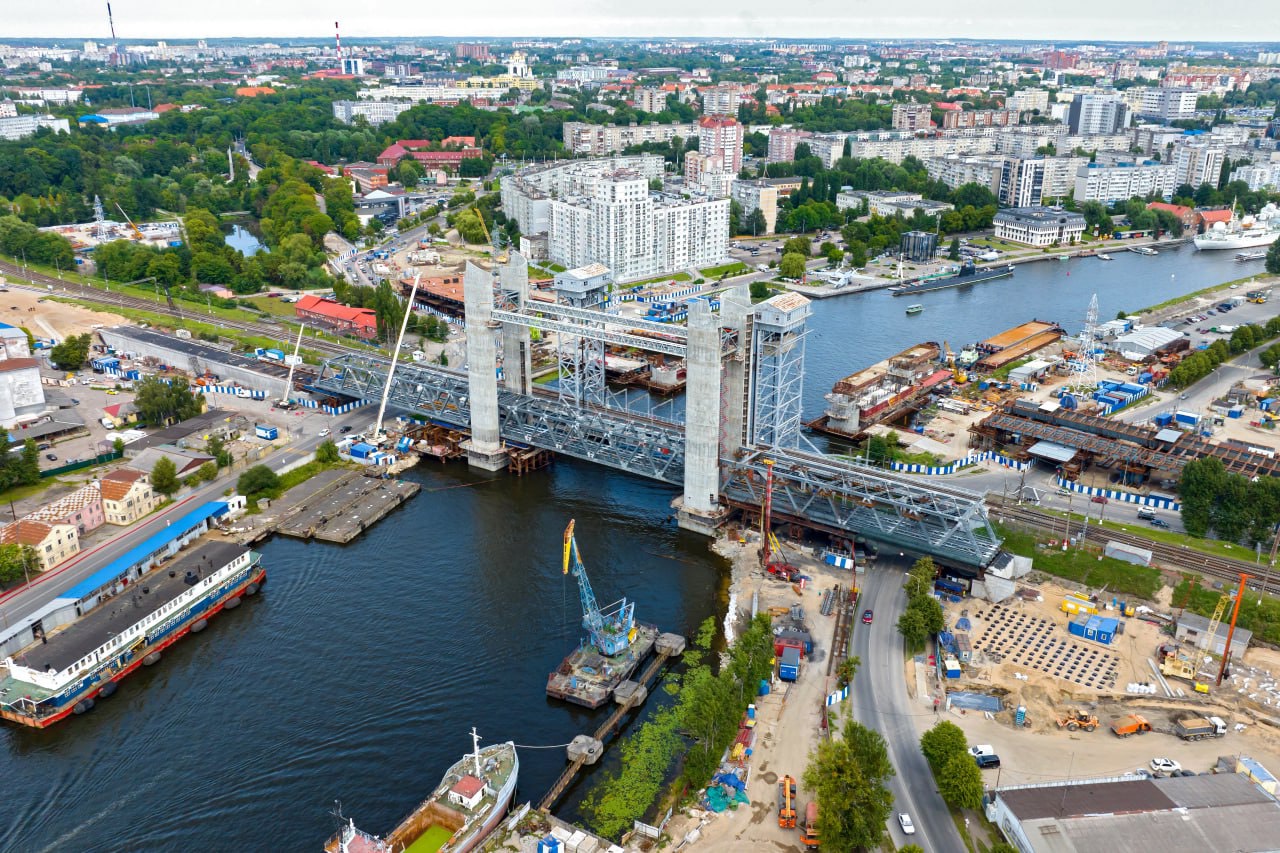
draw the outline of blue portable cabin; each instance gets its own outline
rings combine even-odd
[[[255,437],[267,440],[276,440],[278,437],[278,428],[270,425],[260,425],[255,425]]]
[[[1118,632],[1118,620],[1112,618],[1095,615],[1082,615],[1068,624],[1068,630],[1070,634],[1088,640],[1110,646]]]
[[[779,661],[779,678],[784,681],[794,682],[798,679],[798,675],[800,666],[800,649],[793,646],[789,646],[783,649],[782,655]]]

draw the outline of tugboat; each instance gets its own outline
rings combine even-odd
[[[479,735],[472,728],[473,752],[464,756],[448,770],[431,796],[423,802],[384,839],[358,829],[350,819],[325,843],[325,853],[404,853],[409,850],[433,853],[465,853],[475,849],[505,816],[515,792],[519,769],[519,762],[514,743],[510,741],[481,749]]]

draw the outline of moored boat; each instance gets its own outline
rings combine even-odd
[[[515,744],[510,741],[483,748],[479,748],[480,736],[472,728],[473,750],[450,767],[433,793],[384,838],[366,832],[356,827],[353,819],[348,821],[324,844],[325,853],[465,853],[476,848],[504,817],[512,801],[518,780],[519,762]]]
[[[1239,250],[1265,248],[1280,239],[1280,211],[1274,203],[1269,203],[1254,216],[1236,217],[1233,210],[1233,217],[1230,223],[1217,222],[1206,232],[1195,237],[1193,243],[1198,250]]]
[[[908,315],[921,313],[924,309],[924,306],[921,304],[914,304],[906,307],[906,313]]]

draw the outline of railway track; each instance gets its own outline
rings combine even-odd
[[[196,307],[184,311],[180,304],[175,310],[164,304],[116,291],[105,291],[95,287],[68,281],[30,270],[26,270],[10,262],[0,260],[0,273],[10,278],[10,287],[16,287],[49,296],[48,286],[52,285],[56,292],[104,306],[130,308],[168,315],[180,320],[211,323],[217,326],[283,341],[288,336],[280,326],[248,321],[201,317]],[[330,355],[368,352],[314,337],[307,342],[308,348]]]
[[[1156,541],[1136,534],[1090,525],[1084,530],[1087,541],[1100,545],[1113,541],[1150,550],[1157,561],[1166,566],[1195,573],[1226,582],[1236,582],[1242,572],[1251,575],[1248,585],[1251,590],[1280,594],[1280,581],[1273,572],[1268,580],[1264,567],[1246,561],[1212,555],[1185,547]],[[1025,507],[1003,506],[997,500],[990,502],[991,512],[997,520],[1008,520],[1046,529],[1062,524],[1062,518]]]

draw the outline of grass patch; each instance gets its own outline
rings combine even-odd
[[[1249,590],[1241,600],[1237,625],[1253,632],[1255,638],[1273,644],[1280,643],[1280,599]],[[1211,616],[1223,592],[1229,593],[1235,586],[1225,583],[1223,590],[1212,589],[1202,585],[1199,578],[1192,575],[1183,575],[1184,579],[1175,587],[1172,602],[1173,607],[1186,608],[1207,618]],[[1226,618],[1230,617],[1229,609]]]
[[[668,275],[660,276],[640,281],[626,283],[624,287],[629,289],[657,283],[663,283],[675,281],[680,282],[686,282],[691,281],[691,276],[685,272],[679,272]]]
[[[533,379],[533,384],[548,385],[558,380],[559,376],[558,371],[552,371]]]
[[[1060,542],[1061,536],[1041,536],[995,523],[994,527],[1003,539],[1003,547],[1012,553],[1032,558],[1036,569],[1055,576],[1071,580],[1092,588],[1106,587],[1109,592],[1136,596],[1150,600],[1161,587],[1160,572],[1155,568],[1133,565],[1123,561],[1103,556],[1100,550],[1090,546],[1069,548],[1066,552],[1061,550],[1061,545],[1051,547],[1047,545],[1048,539],[1055,538]]]
[[[240,301],[247,302],[259,308],[261,312],[281,317],[295,319],[296,315],[293,304],[282,302],[280,298],[272,298],[264,296],[254,296],[250,297],[241,297]]]
[[[1009,363],[997,369],[992,372],[992,377],[1002,381],[1007,381],[1010,372],[1015,369],[1032,361],[1032,356],[1028,356]]]
[[[32,484],[15,486],[0,493],[0,501],[7,502],[15,502],[27,499],[39,494],[60,481],[57,477],[51,477]]]
[[[744,262],[735,262],[733,263],[707,268],[700,270],[701,274],[706,278],[719,278],[725,276],[742,274],[750,270]]]
[[[1109,520],[1098,521],[1090,517],[1090,525],[1101,524],[1103,528],[1140,536],[1155,541],[1184,547],[1204,554],[1221,557],[1246,560],[1250,555],[1249,549],[1219,540],[1199,538],[1187,534],[1165,529]],[[1078,513],[1068,513],[1064,511],[1040,507],[1039,511],[1062,518],[1070,516],[1073,522],[1082,524],[1084,516]]]

